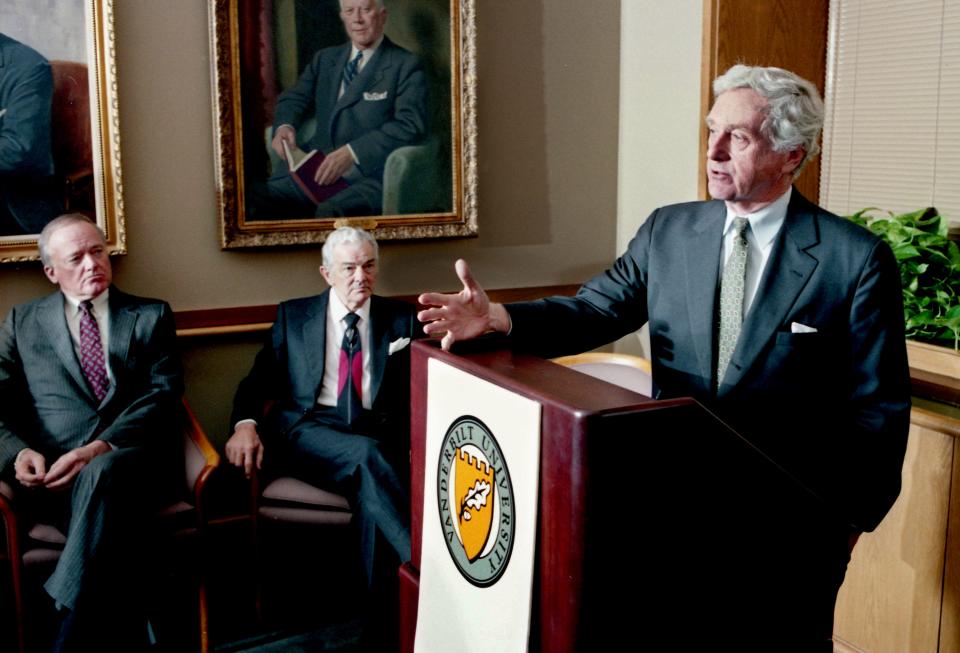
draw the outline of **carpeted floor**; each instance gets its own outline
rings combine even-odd
[[[269,633],[225,644],[214,648],[215,653],[318,653],[322,652],[351,653],[358,650],[358,645],[361,629],[359,620],[335,624],[305,632],[295,632],[285,631]]]

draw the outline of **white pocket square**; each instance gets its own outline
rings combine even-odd
[[[387,99],[388,94],[387,90],[382,92],[363,92],[363,99],[366,101],[378,101]]]
[[[818,329],[796,322],[791,322],[791,332],[796,334],[801,333],[816,333]]]
[[[410,338],[404,337],[394,341],[389,344],[388,351],[388,355],[392,355],[396,352],[401,350],[408,346],[410,342]]]

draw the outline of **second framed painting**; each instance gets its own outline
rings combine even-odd
[[[477,234],[475,0],[210,0],[217,185],[222,247],[226,249],[321,243],[340,218],[371,230],[379,240],[466,236]]]

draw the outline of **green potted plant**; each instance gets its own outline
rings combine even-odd
[[[911,367],[942,376],[949,377],[960,384],[960,250],[955,242],[949,239],[949,224],[947,218],[939,214],[935,208],[929,207],[917,211],[896,215],[891,212],[878,215],[872,214],[881,210],[874,208],[866,208],[848,217],[853,221],[865,227],[882,238],[891,246],[899,266],[903,291],[905,325]]]

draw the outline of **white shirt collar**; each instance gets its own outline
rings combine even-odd
[[[341,300],[334,288],[330,288],[329,293],[328,310],[335,321],[339,323],[350,311]],[[363,322],[369,323],[370,303],[369,299],[355,311]]]
[[[785,221],[787,210],[792,193],[792,185],[787,191],[767,206],[753,213],[744,215],[736,214],[728,206],[723,232],[724,236],[730,231],[735,217],[746,217],[758,245],[762,249],[768,248],[771,244]]]
[[[98,296],[92,299],[92,303],[94,312],[97,316],[103,317],[107,315],[108,308],[109,288]],[[80,299],[72,296],[65,292],[61,291],[66,301],[71,308],[71,313],[76,314],[79,310]]]
[[[375,53],[383,41],[384,36],[382,34],[381,37],[370,47],[363,50],[359,50],[356,45],[351,43],[351,50],[350,61],[357,57],[356,56],[358,52],[362,52],[363,56],[360,65],[361,68],[366,64]]]

